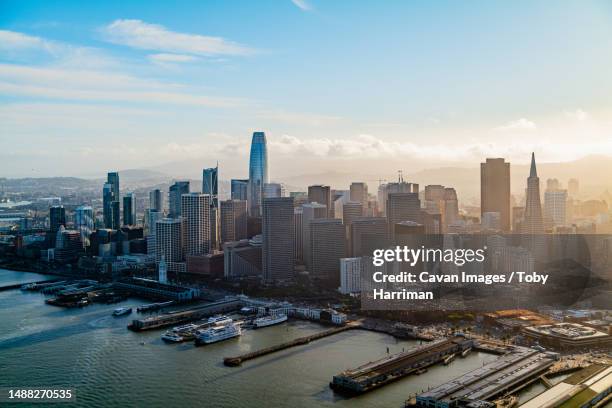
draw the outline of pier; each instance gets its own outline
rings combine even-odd
[[[38,285],[46,283],[53,283],[57,281],[55,280],[43,280],[41,281],[37,281],[22,283],[12,284],[0,287],[0,291],[4,291],[18,289],[24,286],[29,285]]]
[[[354,324],[347,324],[347,325],[331,329],[321,332],[306,336],[290,341],[266,348],[260,349],[253,352],[246,353],[238,356],[224,358],[224,364],[227,366],[239,366],[242,362],[253,359],[279,351],[293,347],[310,343],[315,340],[334,335],[338,333],[353,329],[357,329],[361,326]]]
[[[238,299],[232,298],[180,311],[166,313],[142,319],[133,320],[128,326],[129,329],[136,331],[141,331],[160,328],[185,323],[214,315],[214,314],[231,312],[239,310],[243,303]]]
[[[437,340],[404,352],[392,355],[376,361],[370,362],[351,370],[347,370],[333,377],[330,387],[337,391],[352,394],[361,394],[389,383],[443,361],[451,356],[473,347],[473,340],[462,336]]]

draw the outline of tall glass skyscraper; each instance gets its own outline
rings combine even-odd
[[[202,193],[207,194],[211,196],[211,205],[216,208],[218,205],[218,165],[214,168],[207,168],[203,169]]]
[[[261,216],[262,212],[261,210],[264,185],[269,182],[266,138],[264,132],[253,132],[250,154],[249,175],[249,189],[248,194],[249,214],[252,216]]]

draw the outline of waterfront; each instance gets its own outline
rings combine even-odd
[[[449,379],[495,358],[491,355],[475,353],[448,366],[432,367],[427,373],[405,379],[363,396],[346,399],[335,394],[327,386],[333,375],[342,370],[386,355],[387,346],[392,353],[416,345],[417,341],[398,341],[387,335],[358,330],[339,334],[316,342],[263,357],[235,368],[223,366],[223,356],[239,354],[324,330],[323,326],[308,322],[296,321],[255,331],[248,331],[239,339],[199,348],[190,343],[167,345],[160,338],[161,331],[135,333],[126,329],[126,323],[138,313],[126,318],[112,318],[111,311],[118,306],[135,306],[143,302],[131,299],[116,305],[94,305],[80,309],[63,309],[44,304],[44,296],[38,293],[11,290],[0,293],[0,364],[3,368],[0,387],[17,386],[62,386],[76,388],[78,406],[192,406],[196,404],[217,407],[345,406],[372,407],[402,406],[408,394],[421,391],[432,385]],[[15,283],[15,274],[23,274],[23,282],[41,279],[30,274],[0,270],[0,284]]]

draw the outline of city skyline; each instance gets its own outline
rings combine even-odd
[[[285,2],[219,4],[187,2],[172,12],[157,3],[75,7],[27,2],[4,2],[0,22],[0,155],[9,177],[74,176],[77,168],[83,176],[99,176],[108,169],[157,168],[192,160],[199,167],[211,167],[219,160],[228,178],[246,176],[237,163],[248,157],[248,141],[253,131],[266,130],[271,174],[300,175],[312,170],[352,172],[375,162],[381,172],[407,171],[479,161],[487,157],[503,157],[514,163],[528,163],[527,155],[535,151],[540,163],[569,161],[593,154],[611,155],[612,108],[607,99],[612,86],[607,68],[611,58],[610,5],[604,2],[567,3],[552,10],[543,3],[524,3],[521,7],[476,3],[459,7],[451,4],[389,3],[384,9],[363,3],[351,6],[318,2]],[[247,16],[265,9],[254,22]],[[27,144],[13,143],[25,139]]]

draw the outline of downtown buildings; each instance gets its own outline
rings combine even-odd
[[[504,158],[487,158],[485,163],[481,163],[480,167],[481,185],[481,217],[486,213],[499,213],[500,227],[503,232],[510,232],[510,163],[505,162]]]
[[[264,188],[265,184],[269,183],[268,170],[268,159],[266,138],[264,132],[254,132],[252,138],[249,166],[249,178],[248,191],[249,213],[252,216],[262,216],[262,202],[264,195]]]

